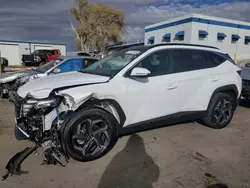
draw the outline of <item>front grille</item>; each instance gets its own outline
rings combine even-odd
[[[23,59],[23,62],[33,62],[34,60],[34,56],[32,55],[24,55],[22,59]]]
[[[247,88],[250,87],[250,80],[244,80],[243,78],[242,83],[243,88]]]

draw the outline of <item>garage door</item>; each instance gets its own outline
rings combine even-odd
[[[52,50],[52,46],[39,45],[35,45],[34,48],[36,50],[44,50],[44,49],[48,50]]]
[[[0,46],[1,56],[6,58],[7,60],[8,58],[9,64],[10,65],[21,65],[20,53],[19,52],[19,45],[2,44],[0,42]]]

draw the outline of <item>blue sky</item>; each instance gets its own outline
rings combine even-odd
[[[5,40],[27,40],[46,41],[58,43],[66,43],[69,51],[75,50],[74,37],[70,24],[74,20],[69,14],[69,9],[75,6],[75,0],[1,0],[0,11],[0,39]],[[246,21],[250,21],[250,0],[170,0],[89,0],[89,2],[98,3],[106,3],[113,7],[123,10],[126,14],[126,22],[128,33],[125,37],[127,41],[131,41],[142,40],[144,36],[144,27],[147,25],[190,13],[197,13],[215,16]]]

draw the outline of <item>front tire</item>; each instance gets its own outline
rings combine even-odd
[[[202,124],[215,129],[221,129],[226,127],[231,121],[233,117],[235,109],[236,103],[233,96],[227,93],[217,93],[213,98],[210,104],[208,109],[208,113],[207,117],[199,121]]]
[[[65,144],[66,150],[70,157],[78,161],[85,162],[95,160],[103,156],[111,150],[116,143],[118,139],[117,128],[117,123],[116,119],[112,115],[105,111],[101,109],[97,108],[92,108],[88,109],[84,109],[78,112],[67,124],[64,130],[63,137],[63,141]]]

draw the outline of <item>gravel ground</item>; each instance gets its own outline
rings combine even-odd
[[[27,171],[27,173],[20,176],[12,176],[0,183],[1,188],[65,188],[131,188],[135,187],[146,188],[204,188],[208,185],[213,183],[222,182],[233,188],[250,188],[250,115],[250,104],[243,104],[236,112],[232,122],[227,128],[220,130],[216,130],[205,127],[197,123],[185,124],[168,127],[129,136],[120,139],[114,148],[104,157],[93,162],[85,163],[80,163],[72,160],[67,164],[65,168],[60,166],[44,166],[39,164],[42,162],[42,151],[38,149],[38,154],[33,154],[28,157],[22,165],[22,170]],[[2,151],[0,155],[0,174],[4,175],[6,171],[4,168],[10,157],[27,146],[32,146],[32,143],[24,141],[17,141],[13,136],[13,107],[8,101],[0,100],[0,150]]]

